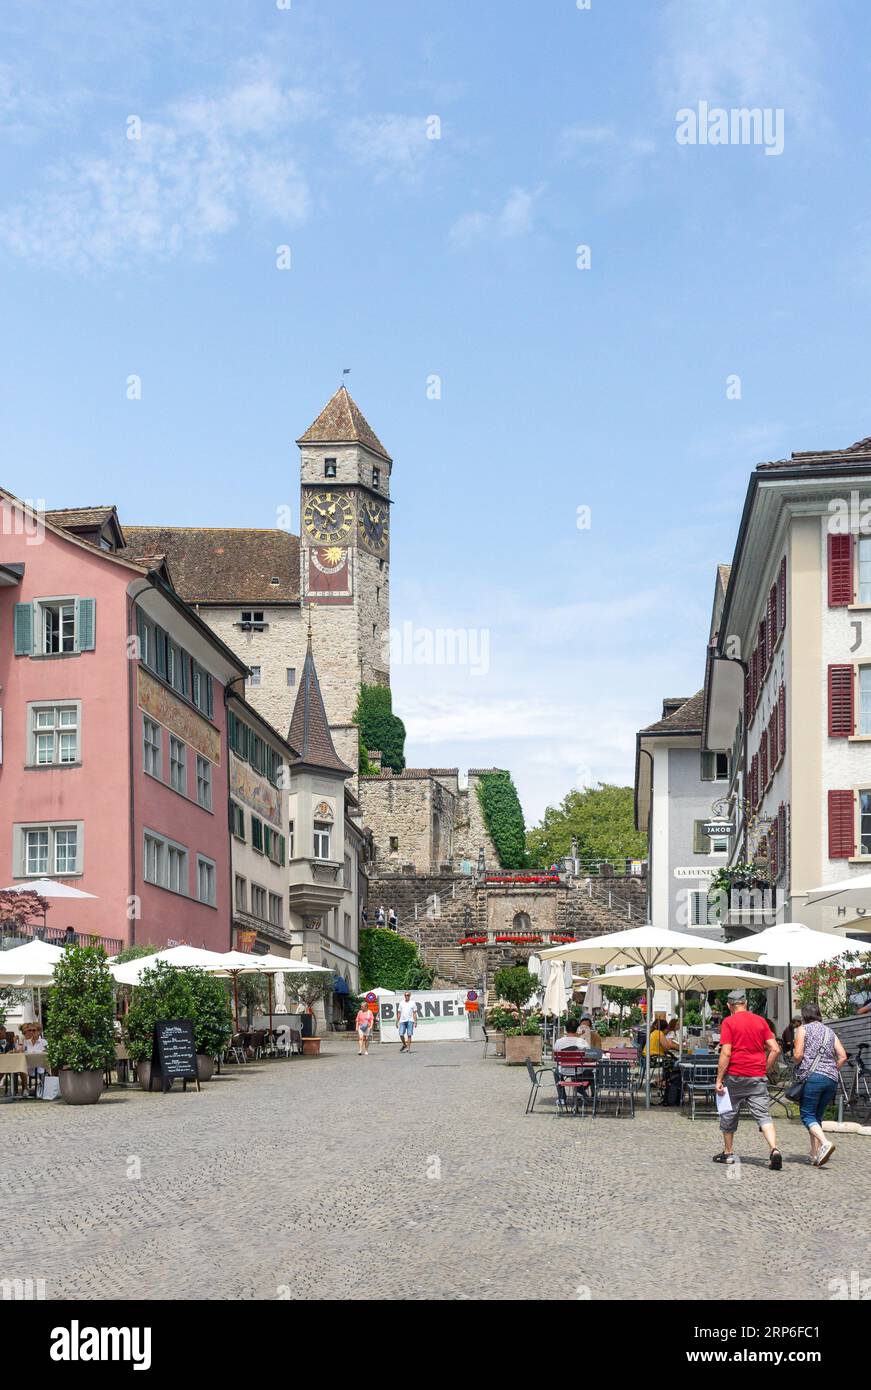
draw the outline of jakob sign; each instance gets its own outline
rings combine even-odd
[[[465,1008],[465,992],[458,990],[433,990],[429,991],[411,991],[411,1001],[417,1005],[417,1015],[414,1033],[414,1041],[437,1041],[469,1038],[469,1018]],[[380,1041],[385,1042],[395,1042],[399,1039],[397,1019],[399,1006],[404,1000],[404,992],[397,992],[392,999],[382,998],[380,1010]]]

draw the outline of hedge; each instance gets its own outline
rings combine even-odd
[[[431,985],[432,973],[422,964],[415,945],[390,929],[376,927],[363,929],[360,933],[360,968],[361,992],[380,987],[396,990],[407,988],[427,988]]]
[[[389,687],[363,684],[360,689],[354,719],[360,730],[361,772],[374,771],[365,759],[366,750],[379,750],[382,754],[382,765],[400,773],[405,767],[404,749],[406,732],[402,720],[392,712],[392,697]]]

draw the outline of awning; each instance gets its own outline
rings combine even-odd
[[[703,722],[702,747],[709,751],[730,751],[734,742],[735,732],[743,705],[744,695],[744,670],[739,662],[729,658],[711,655],[709,659],[709,666]]]

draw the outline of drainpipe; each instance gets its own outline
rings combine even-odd
[[[241,694],[231,688],[241,681],[243,685],[241,696],[244,700],[244,675],[233,678],[224,684],[225,730],[225,762],[226,766],[225,781],[225,824],[228,825],[227,818],[229,814],[230,796],[230,753],[229,730],[229,699],[231,694]],[[229,905],[228,922],[229,929],[228,950],[233,950],[233,924],[235,908],[235,889],[233,867],[233,842],[232,835],[227,827],[228,854]],[[287,893],[285,893],[285,910],[287,905]]]
[[[646,890],[646,922],[652,922],[651,910],[652,906],[651,896],[652,888],[652,841],[650,833],[652,818],[654,762],[651,751],[640,747],[639,754],[648,758],[650,762],[650,791],[648,809],[648,868]]]

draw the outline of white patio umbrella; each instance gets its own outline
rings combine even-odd
[[[551,1014],[556,1018],[565,1013],[567,1005],[567,996],[565,986],[564,971],[560,962],[551,962],[544,990],[542,1008],[544,1015]]]
[[[683,1022],[685,993],[690,989],[705,994],[709,990],[744,986],[749,988],[772,989],[782,986],[785,982],[782,978],[716,964],[706,965],[677,965],[656,967],[649,973],[657,986],[673,990],[679,994],[680,1008],[680,1058],[683,1051]],[[644,971],[637,967],[628,967],[595,977],[599,983],[628,989],[643,988],[646,984]]]
[[[36,938],[21,946],[0,952],[0,986],[36,989],[38,998],[37,1011],[41,1020],[41,988],[53,985],[55,964],[65,954],[62,948]]]
[[[22,893],[34,893],[46,898],[83,899],[95,899],[96,895],[87,892],[70,885],[46,878],[39,878],[16,883],[0,891]]]
[[[780,923],[755,935],[752,942],[761,949],[760,963],[769,966],[787,966],[788,1006],[791,1013],[793,1006],[792,981],[792,968],[810,968],[835,958],[851,948],[851,943],[836,934],[813,930],[800,923]]]
[[[123,963],[109,963],[110,972],[118,983],[134,986],[138,985],[144,971],[153,967],[158,960],[181,967],[195,967],[217,975],[229,975],[229,971],[224,963],[222,954],[186,945],[182,945],[167,949]]]
[[[653,990],[652,969],[663,964],[693,965],[726,961],[755,961],[761,953],[755,941],[727,944],[647,924],[639,927],[554,947],[542,952],[542,959],[575,960],[612,969],[628,966],[639,966],[644,975],[647,1003],[645,1023],[647,1050],[649,1056],[651,999]],[[650,1066],[645,1069],[646,1108],[650,1106]]]
[[[808,891],[806,900],[808,905],[826,902],[831,906],[856,907],[864,907],[871,908],[871,872],[849,877],[830,884],[825,884]]]

